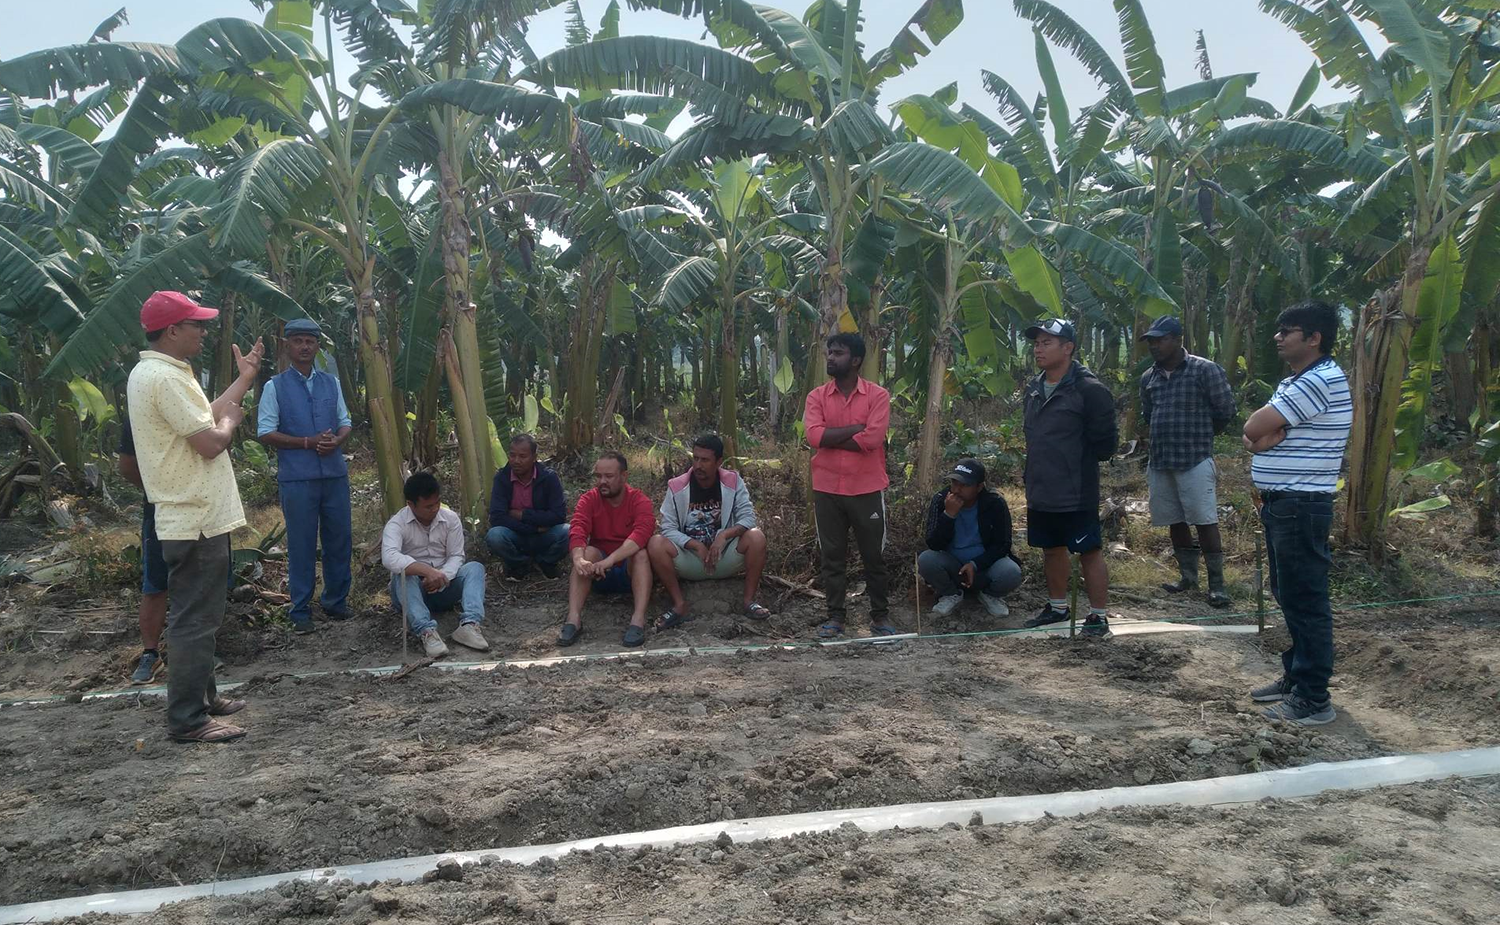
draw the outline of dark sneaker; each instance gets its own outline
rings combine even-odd
[[[503,570],[503,576],[505,580],[518,582],[524,579],[529,575],[531,568],[531,564],[525,562],[515,565],[506,564]]]
[[[1264,716],[1269,720],[1293,723],[1304,726],[1324,725],[1333,722],[1337,715],[1329,700],[1318,704],[1313,703],[1294,693],[1289,693],[1282,702],[1265,711]]]
[[[1292,692],[1292,683],[1284,676],[1271,683],[1253,689],[1250,693],[1251,699],[1256,702],[1280,702],[1284,697]]]
[[[557,563],[538,562],[538,568],[545,578],[550,579],[555,579],[559,577],[560,572]]]
[[[145,651],[140,657],[136,668],[130,676],[130,684],[135,685],[142,685],[150,683],[161,669],[164,664],[159,654],[154,651]]]
[[[1094,638],[1102,638],[1110,636],[1111,632],[1106,618],[1091,614],[1079,630],[1079,635]]]
[[[295,634],[304,635],[314,633],[316,628],[312,620],[310,618],[298,620],[294,619],[291,621],[292,625],[292,629]]]
[[[1069,610],[1057,611],[1048,604],[1035,616],[1026,620],[1023,626],[1027,628],[1034,628],[1068,621],[1070,617]]]

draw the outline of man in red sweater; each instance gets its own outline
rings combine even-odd
[[[653,581],[647,545],[656,527],[654,510],[646,494],[628,485],[628,462],[621,452],[607,451],[594,466],[595,488],[580,496],[572,516],[569,545],[571,564],[568,616],[558,638],[559,646],[570,646],[581,636],[581,614],[584,602],[595,587],[603,593],[632,593],[634,606],[631,621],[621,640],[626,647],[640,646],[644,641],[646,612]]]

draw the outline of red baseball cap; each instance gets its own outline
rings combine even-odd
[[[142,307],[140,318],[143,329],[147,332],[158,331],[187,320],[197,320],[204,321],[216,318],[220,312],[216,309],[202,306],[184,294],[174,291],[157,291],[147,298]]]

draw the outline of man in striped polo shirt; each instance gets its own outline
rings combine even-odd
[[[1282,311],[1275,339],[1278,353],[1293,373],[1279,384],[1268,403],[1251,415],[1244,427],[1244,446],[1253,455],[1252,479],[1260,497],[1272,593],[1283,611],[1293,645],[1283,653],[1283,677],[1250,693],[1255,702],[1278,702],[1264,714],[1271,719],[1318,726],[1336,719],[1327,688],[1334,664],[1333,623],[1329,594],[1330,552],[1328,542],[1333,516],[1333,499],[1352,422],[1352,396],[1344,373],[1331,357],[1338,326],[1337,309],[1326,303],[1311,300]]]

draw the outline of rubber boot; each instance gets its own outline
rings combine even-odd
[[[1198,586],[1198,568],[1200,547],[1174,547],[1174,554],[1179,566],[1180,574],[1179,581],[1172,583],[1163,583],[1162,588],[1171,593],[1179,593],[1191,590],[1196,590]]]
[[[1221,608],[1229,606],[1231,600],[1225,589],[1223,569],[1224,565],[1224,553],[1205,553],[1204,558],[1207,573],[1208,589],[1208,603],[1215,608]]]

